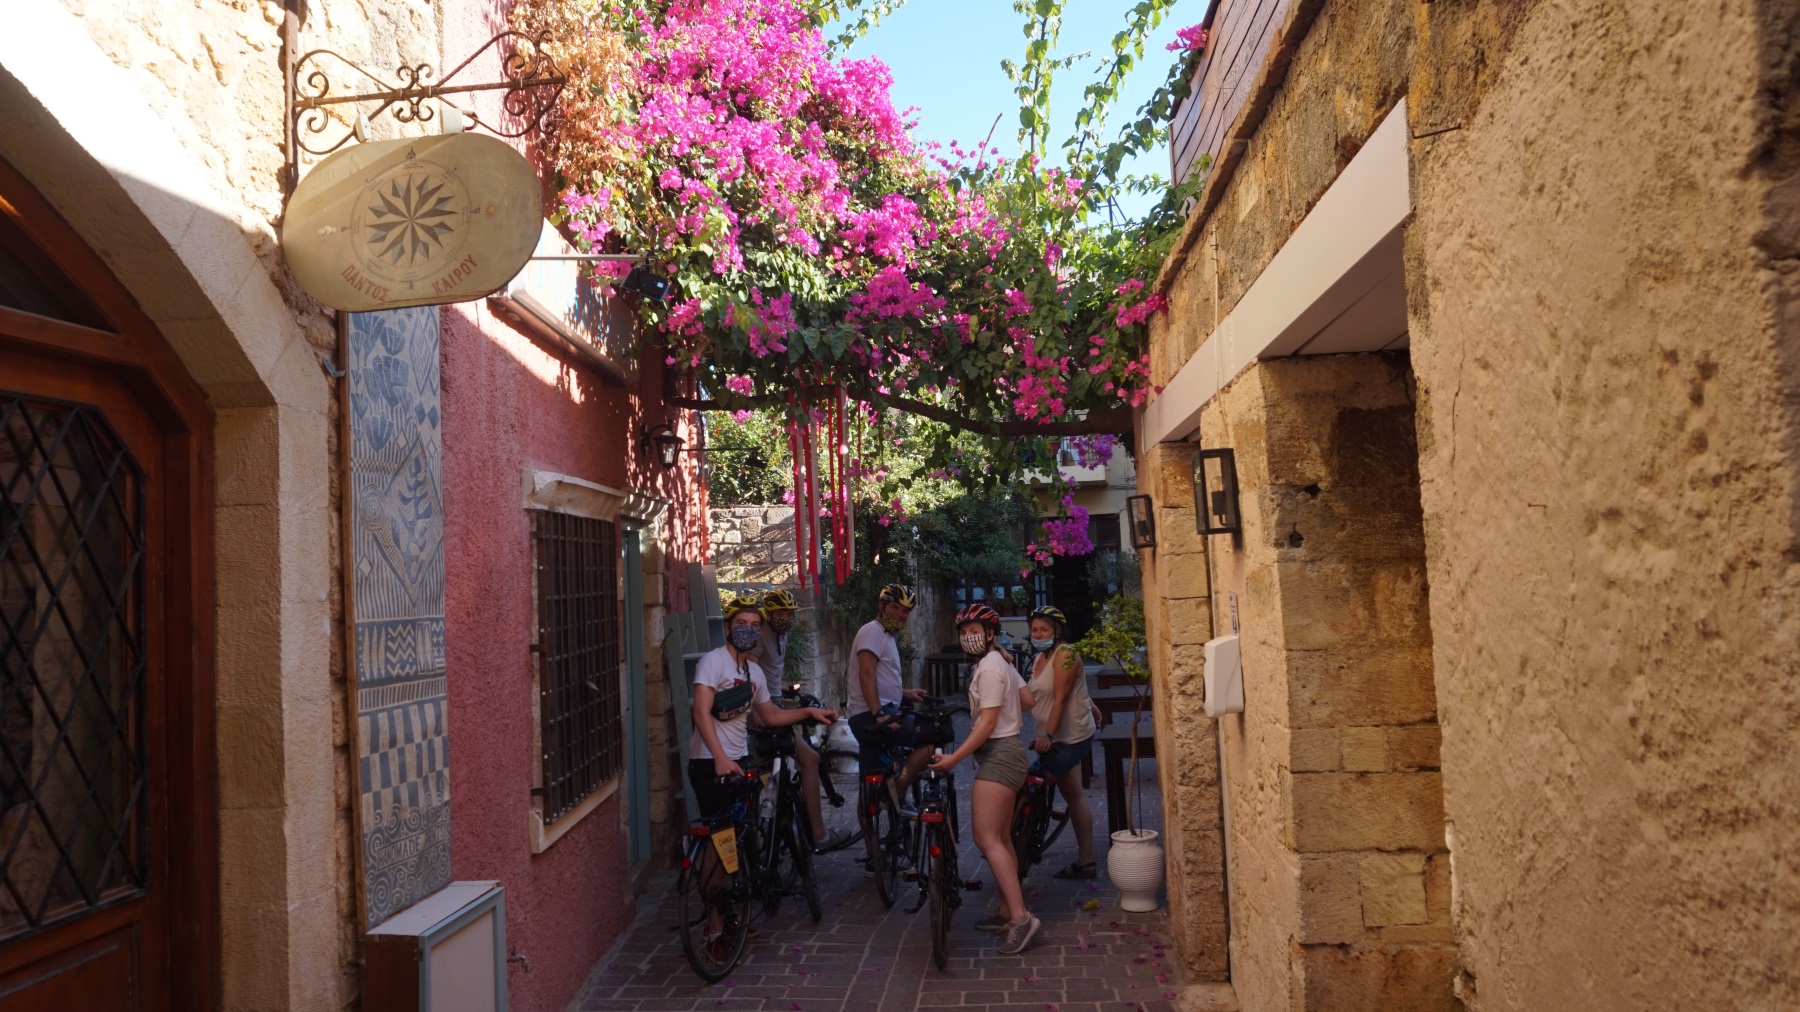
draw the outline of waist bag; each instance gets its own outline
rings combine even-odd
[[[711,708],[711,713],[714,719],[720,721],[732,720],[742,715],[750,708],[754,691],[754,683],[747,680],[726,689],[717,690]]]

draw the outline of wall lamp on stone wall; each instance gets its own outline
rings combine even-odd
[[[1132,547],[1138,551],[1155,547],[1155,528],[1150,495],[1139,494],[1126,499]]]
[[[1238,534],[1241,530],[1238,489],[1234,451],[1228,448],[1201,449],[1195,458],[1193,474],[1196,523],[1199,535]]]
[[[661,424],[647,431],[639,440],[639,449],[648,456],[652,456],[664,470],[672,470],[676,467],[680,453],[686,441],[667,424]]]

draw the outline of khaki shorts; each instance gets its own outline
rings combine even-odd
[[[973,754],[978,762],[978,769],[975,779],[1000,783],[1015,791],[1024,785],[1030,762],[1027,751],[1018,735],[1013,735],[1000,738],[991,738]]]

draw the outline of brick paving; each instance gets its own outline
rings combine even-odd
[[[967,792],[973,769],[957,769],[964,814],[960,867],[986,882],[982,891],[967,892],[953,924],[948,968],[940,972],[930,960],[929,908],[906,914],[917,895],[909,882],[894,909],[884,910],[860,864],[861,844],[816,860],[825,912],[821,924],[811,924],[803,903],[789,897],[774,918],[761,918],[737,969],[728,980],[705,986],[686,963],[676,931],[672,874],[663,876],[639,902],[640,915],[629,933],[596,969],[572,1009],[587,1012],[778,1010],[782,1012],[911,1012],[915,1009],[951,1008],[1000,1012],[1169,1012],[1214,1007],[1219,986],[1187,987],[1172,951],[1166,908],[1150,913],[1125,913],[1105,878],[1105,785],[1098,769],[1088,796],[1094,808],[1100,877],[1092,881],[1058,881],[1050,873],[1075,858],[1073,835],[1067,830],[1025,884],[1028,904],[1045,925],[1029,950],[1015,957],[996,953],[997,938],[972,927],[997,904],[997,894],[968,830]],[[1148,828],[1161,828],[1152,760],[1142,762]]]

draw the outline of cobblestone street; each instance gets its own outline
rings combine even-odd
[[[861,844],[817,859],[825,910],[821,924],[810,923],[803,905],[789,900],[773,920],[761,920],[736,972],[725,981],[705,987],[686,963],[676,931],[672,874],[663,876],[641,900],[639,921],[596,971],[575,1008],[585,1012],[676,1010],[778,1010],[782,1012],[906,1012],[930,1007],[1015,1012],[1161,1012],[1236,1009],[1226,985],[1187,986],[1170,948],[1167,911],[1125,913],[1106,879],[1105,784],[1098,767],[1088,795],[1094,809],[1099,877],[1091,881],[1056,880],[1051,873],[1075,859],[1073,834],[1066,831],[1025,884],[1028,903],[1044,926],[1029,950],[1014,957],[995,953],[997,938],[972,927],[997,904],[997,894],[968,829],[968,792],[974,769],[957,770],[964,822],[960,866],[985,883],[981,891],[967,892],[952,929],[950,964],[941,973],[931,964],[928,910],[907,914],[917,895],[908,889],[893,909],[884,910],[860,864]],[[1147,826],[1160,830],[1160,799],[1155,788],[1155,762],[1142,761]]]

